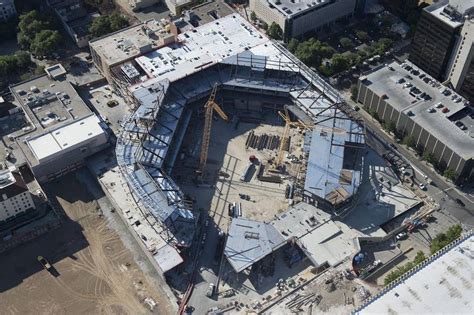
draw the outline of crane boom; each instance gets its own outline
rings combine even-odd
[[[288,135],[291,127],[295,127],[300,128],[305,130],[309,130],[318,129],[324,132],[336,134],[345,134],[348,132],[340,128],[332,127],[334,128],[317,125],[308,125],[299,120],[292,122],[289,115],[287,108],[285,106],[284,113],[278,110],[278,114],[282,117],[285,122],[285,126],[279,148],[278,154],[276,160],[275,167],[279,168],[278,167],[282,165],[284,158],[284,149],[287,143],[288,139]]]
[[[212,90],[209,98],[205,105],[205,118],[201,148],[200,161],[199,167],[197,171],[199,176],[203,176],[207,161],[209,145],[211,136],[212,122],[213,115],[214,109],[223,120],[228,121],[228,117],[225,113],[215,101],[216,94],[217,90],[217,83]]]

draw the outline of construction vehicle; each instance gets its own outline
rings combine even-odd
[[[209,145],[211,136],[211,133],[213,114],[215,110],[221,118],[225,121],[229,120],[228,116],[225,113],[215,101],[217,90],[217,84],[215,84],[211,92],[210,96],[208,100],[204,106],[205,112],[205,119],[201,149],[200,160],[199,167],[197,171],[198,179],[202,182],[207,161]]]

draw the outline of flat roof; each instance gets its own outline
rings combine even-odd
[[[368,301],[361,307],[353,312],[357,314],[471,314],[474,307],[474,287],[472,283],[474,272],[474,233],[470,232],[468,236],[458,243],[453,244],[439,254],[431,257],[421,265],[420,269],[413,270],[407,275],[398,281],[391,287]]]
[[[230,56],[235,55],[255,46],[268,42],[268,38],[259,32],[244,19],[237,14],[233,14],[195,28],[195,29],[179,34],[177,42],[161,48],[139,57],[135,59],[136,62],[150,78],[155,78],[131,87],[132,92],[141,87],[153,84],[166,78],[172,82],[198,72],[203,69],[217,63]]]
[[[296,0],[298,1],[290,0],[266,0],[266,5],[271,6],[281,14],[288,18],[290,18],[296,15],[301,14],[307,11],[317,10],[324,6],[333,4],[333,0]]]
[[[358,249],[355,243],[356,237],[362,235],[355,232],[344,224],[333,220],[329,214],[307,203],[301,202],[284,212],[278,215],[271,223],[286,240],[296,238],[299,245],[314,265],[320,266],[327,262],[331,266],[335,266],[346,258],[356,253]]]
[[[249,267],[272,252],[287,243],[274,226],[268,223],[241,218],[233,218],[229,227],[227,239],[224,251],[225,256],[236,272],[239,272]]]
[[[103,57],[108,65],[112,66],[150,51],[159,47],[163,44],[163,38],[173,36],[166,30],[166,26],[160,22],[155,20],[149,20],[142,23],[125,28],[116,32],[90,41],[89,44],[90,48],[95,51]]]
[[[65,125],[33,138],[28,139],[27,143],[30,149],[38,161],[41,162],[62,151],[68,150],[88,140],[105,133],[105,132],[100,125],[100,121],[95,114],[91,114],[90,116],[74,121],[67,125]]]
[[[53,79],[49,77],[45,75],[11,86],[10,89],[16,100],[23,108],[39,132],[50,128],[54,128],[62,124],[67,124],[71,120],[79,119],[89,115],[91,111],[81,98],[72,85],[65,78]]]
[[[462,25],[464,16],[466,14],[473,10],[474,4],[474,0],[441,0],[423,9],[428,12],[435,17],[450,26],[456,28]]]
[[[33,165],[38,163],[37,157],[33,153],[28,144],[28,140],[57,129],[86,117],[90,116],[92,112],[84,102],[71,84],[63,77],[56,79],[52,79],[47,74],[17,84],[10,87],[12,94],[20,105],[25,113],[27,118],[34,126],[24,132],[16,141],[22,152],[28,161]],[[56,149],[51,148],[51,153]],[[48,149],[44,149],[46,154]]]
[[[452,90],[442,85],[414,65],[407,61],[402,64],[394,62],[375,71],[361,78],[363,84],[380,96],[386,95],[385,101],[398,111],[404,113],[412,120],[428,131],[431,134],[442,142],[446,144],[462,157],[467,159],[472,158],[474,145],[474,130],[470,125],[466,125],[467,130],[462,130],[456,126],[454,121],[449,119],[461,114],[461,111],[466,111],[468,102],[461,96]],[[421,91],[418,96],[422,93],[427,93],[431,99],[425,100],[412,93],[410,91],[414,86]],[[439,103],[450,110],[446,113],[442,113],[442,108],[435,108]],[[413,87],[406,87],[407,83],[412,84]],[[449,91],[449,95],[442,94],[445,91]],[[401,78],[405,82],[398,83]],[[433,112],[428,111],[431,107]]]

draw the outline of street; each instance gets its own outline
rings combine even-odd
[[[474,227],[474,203],[473,199],[470,195],[460,192],[454,184],[449,183],[433,169],[420,160],[409,150],[403,145],[399,144],[383,131],[379,123],[366,112],[362,108],[358,112],[365,122],[367,130],[367,142],[380,154],[390,151],[405,158],[414,170],[415,183],[423,183],[426,188],[425,193],[441,206],[442,209],[446,209],[453,216],[469,228]],[[353,107],[356,106],[362,107],[360,105],[351,100],[349,96],[345,95],[346,102]],[[456,202],[456,198],[460,200],[466,205],[463,206]],[[428,184],[429,180],[432,183]]]

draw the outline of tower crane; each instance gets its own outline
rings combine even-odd
[[[275,163],[275,168],[279,168],[283,164],[284,156],[284,148],[286,147],[288,139],[288,135],[291,127],[296,127],[305,130],[309,130],[318,129],[324,132],[336,134],[345,134],[348,132],[339,128],[334,128],[326,127],[318,125],[310,125],[306,124],[299,120],[297,121],[291,121],[287,108],[285,106],[284,110],[284,114],[282,111],[278,111],[278,114],[282,117],[285,122],[285,126],[279,148],[277,156]]]
[[[213,113],[215,110],[224,121],[228,121],[228,117],[225,113],[215,101],[217,90],[217,84],[215,84],[211,92],[210,96],[208,100],[204,106],[205,112],[205,119],[203,133],[201,148],[200,158],[200,162],[199,167],[197,171],[199,179],[202,179],[206,165],[207,161],[209,145],[211,136],[211,132]]]

